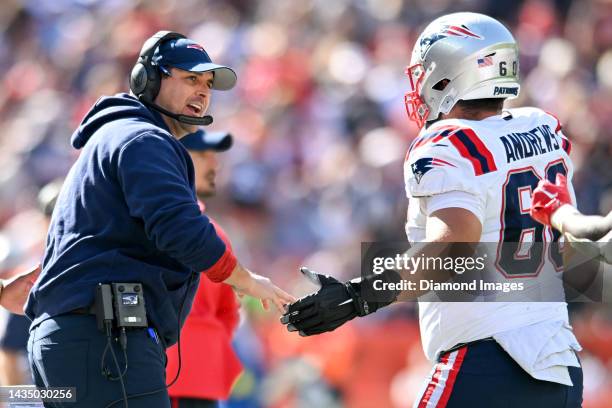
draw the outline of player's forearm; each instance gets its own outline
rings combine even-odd
[[[429,291],[422,289],[421,280],[432,280],[436,282],[447,282],[451,277],[452,271],[441,269],[429,268],[430,264],[426,260],[437,259],[444,256],[448,251],[448,245],[442,242],[427,242],[417,244],[405,253],[396,255],[392,258],[385,258],[384,266],[385,270],[346,283],[351,296],[361,300],[355,301],[359,316],[364,316],[397,301],[415,300]]]
[[[431,291],[431,285],[421,285],[423,281],[439,283],[446,282],[456,276],[455,271],[444,268],[441,260],[454,259],[459,257],[464,258],[472,257],[474,253],[476,244],[447,241],[441,239],[432,242],[420,243],[416,245],[404,254],[407,258],[411,258],[415,260],[416,267],[413,267],[397,270],[407,289],[402,291],[398,296],[397,300],[415,300]]]
[[[593,241],[597,241],[609,232],[612,228],[612,217],[590,216],[585,216],[580,219],[572,218],[564,229],[565,232],[568,232],[578,238],[585,238]]]
[[[415,299],[427,293],[429,289],[421,289],[420,281],[446,282],[456,275],[454,271],[443,268],[439,261],[443,259],[461,257],[465,258],[473,256],[476,244],[480,239],[482,231],[481,223],[472,212],[462,208],[455,208],[451,207],[436,211],[427,218],[425,242],[418,244],[408,251],[409,256],[421,261],[416,268],[399,271],[402,278],[415,283],[410,287],[415,290],[406,290],[399,296],[399,300],[410,300]]]
[[[609,232],[612,228],[612,211],[605,217],[594,215],[586,215],[582,214],[572,206],[564,205],[555,212],[551,218],[553,226],[564,233],[569,233],[578,238],[588,239],[593,241],[597,241]]]

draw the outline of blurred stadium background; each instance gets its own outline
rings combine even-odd
[[[177,30],[200,42],[216,61],[236,68],[239,80],[236,90],[213,93],[211,130],[230,130],[236,138],[235,148],[222,155],[218,196],[208,202],[208,210],[228,232],[244,265],[271,277],[298,296],[314,290],[296,272],[301,264],[345,279],[358,274],[360,241],[403,239],[406,204],[401,171],[405,152],[418,130],[408,122],[402,99],[408,85],[404,72],[416,37],[425,24],[439,15],[454,11],[479,11],[504,21],[514,32],[521,49],[522,93],[514,105],[535,105],[558,115],[574,145],[572,153],[577,170],[575,180],[579,208],[588,215],[612,210],[612,0],[529,0],[509,2],[490,0],[356,0],[246,1],[161,0],[157,1],[98,0],[4,1],[0,8],[0,269],[5,276],[38,259],[45,224],[35,210],[36,195],[44,184],[65,174],[78,153],[69,146],[69,137],[88,107],[100,96],[127,90],[127,77],[144,40],[159,29]],[[274,314],[263,313],[256,304],[246,301],[243,310],[245,318],[234,341],[246,367],[227,407],[409,407],[430,365],[425,359],[420,345],[414,305],[394,306],[330,334],[304,339],[285,333]],[[581,355],[585,373],[585,407],[609,407],[612,399],[612,315],[610,305],[572,305],[572,322],[585,350]]]

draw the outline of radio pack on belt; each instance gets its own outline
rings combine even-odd
[[[112,283],[110,284],[99,284],[96,288],[96,293],[94,307],[98,325],[98,329],[104,331],[106,322],[113,322],[114,327],[123,328],[146,328],[148,325],[146,315],[145,302],[141,283]]]

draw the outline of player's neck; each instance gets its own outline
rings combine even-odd
[[[455,106],[448,114],[443,114],[441,119],[462,119],[478,121],[485,119],[489,117],[498,115],[502,113],[502,109],[496,110],[486,110],[472,111],[463,109],[459,106]]]

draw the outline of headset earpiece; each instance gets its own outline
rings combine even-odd
[[[138,97],[141,95],[146,88],[147,82],[147,76],[146,67],[139,61],[133,68],[130,75],[130,87],[132,92]]]
[[[130,89],[135,96],[142,101],[152,103],[159,92],[161,85],[161,77],[159,69],[153,64],[152,59],[155,51],[161,43],[174,39],[186,38],[183,34],[170,31],[159,31],[145,42],[140,52],[139,57],[130,74]]]

